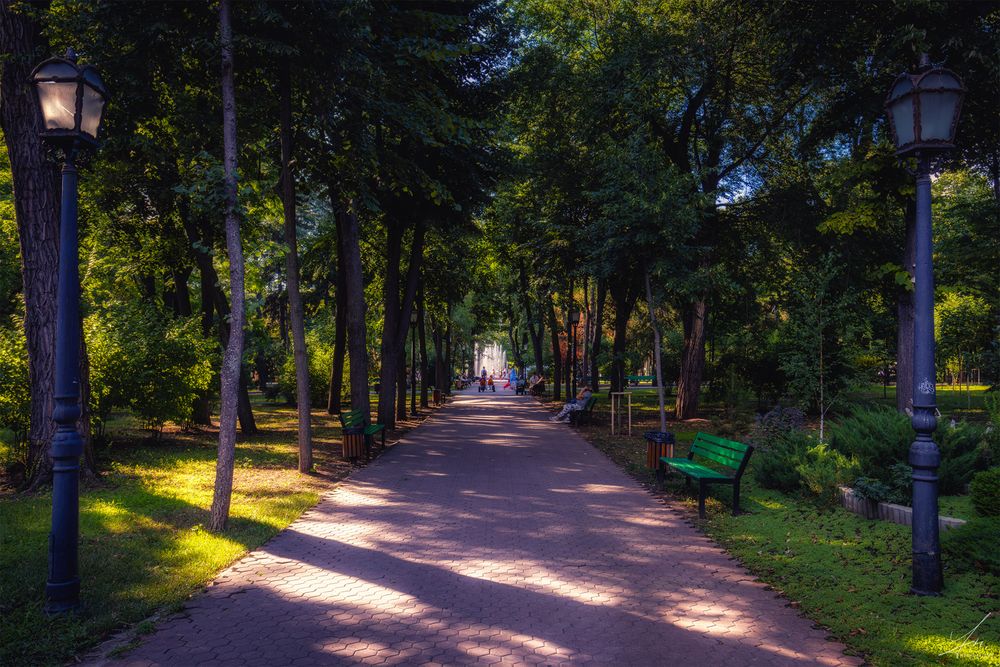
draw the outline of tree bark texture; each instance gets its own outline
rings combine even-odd
[[[655,363],[660,422],[660,428],[661,432],[666,432],[666,417],[661,354],[661,336],[659,327],[655,313],[655,306],[652,294],[649,271],[647,269],[644,276],[645,282],[645,288],[650,320],[651,325],[654,337],[654,349]]]
[[[349,359],[351,394],[351,408],[361,410],[364,415],[370,415],[369,387],[366,330],[366,306],[363,279],[363,272],[360,254],[360,232],[358,219],[352,205],[338,206],[338,227],[342,230],[339,268],[344,274],[345,293],[343,297],[346,308],[347,343]]]
[[[295,183],[292,171],[292,114],[291,107],[292,87],[289,61],[286,59],[281,69],[280,80],[280,131],[282,182],[282,197],[284,221],[284,239],[286,247],[286,281],[290,312],[296,380],[296,393],[298,420],[298,472],[309,472],[313,465],[311,422],[311,402],[308,359],[306,347],[303,305],[299,285],[299,265],[297,253],[297,228]]]
[[[905,214],[905,239],[903,265],[910,278],[909,285],[905,288],[899,288],[897,299],[897,339],[896,362],[896,407],[899,412],[905,412],[912,404],[913,355],[914,343],[914,322],[915,312],[913,287],[915,272],[916,242],[916,211],[915,204],[909,202]]]
[[[626,385],[624,364],[626,347],[627,325],[638,297],[638,291],[630,278],[628,282],[617,280],[613,281],[610,287],[610,292],[615,305],[614,338],[612,348],[612,355],[611,392],[623,391]]]
[[[55,429],[52,413],[54,406],[55,338],[59,229],[58,175],[54,165],[46,161],[46,152],[39,134],[41,127],[33,93],[27,81],[34,66],[49,55],[47,41],[42,37],[39,25],[15,9],[12,0],[0,0],[0,56],[4,57],[0,82],[0,122],[11,163],[15,211],[19,237],[25,310],[24,325],[28,355],[31,403],[28,442],[27,480],[32,487],[50,480],[51,464],[48,451]]]
[[[381,364],[378,421],[390,429],[395,428],[395,414],[405,414],[405,405],[399,413],[394,407],[395,396],[394,385],[398,376],[396,367],[401,359],[409,328],[409,319],[415,302],[417,285],[419,281],[425,226],[421,221],[415,225],[410,249],[410,259],[405,284],[401,289],[400,285],[403,227],[398,221],[390,221],[387,231],[387,264],[384,288],[384,322],[381,351]]]
[[[396,411],[396,419],[400,421],[405,421],[407,417],[407,403],[408,399],[407,382],[408,375],[407,362],[407,352],[405,344],[399,354],[399,358],[396,368],[396,380],[394,384],[396,395],[395,407]]]
[[[700,391],[705,362],[706,327],[708,310],[707,299],[703,296],[685,305],[682,315],[684,335],[684,340],[675,409],[677,419],[690,419],[697,416]]]
[[[558,401],[562,398],[561,390],[562,368],[562,354],[560,342],[559,329],[556,318],[554,299],[551,293],[546,296],[548,302],[547,305],[552,351],[553,366],[552,381],[552,392],[553,400]]]
[[[604,310],[607,294],[607,282],[603,277],[597,280],[592,349],[590,356],[590,371],[593,391],[596,392],[600,390],[599,356],[601,352],[603,331],[603,322]]]
[[[224,352],[221,372],[219,441],[215,484],[211,513],[211,528],[217,532],[226,528],[231,501],[236,433],[236,413],[240,380],[242,373],[243,329],[245,324],[244,299],[244,268],[237,202],[237,156],[236,111],[233,64],[233,49],[231,19],[231,0],[221,0],[219,10],[221,57],[221,86],[222,90],[225,188],[225,234],[230,267],[230,279],[232,298],[229,339]]]
[[[418,343],[420,378],[420,406],[425,409],[429,407],[429,389],[428,384],[429,370],[425,323],[425,317],[423,293],[421,288],[418,315]]]
[[[532,311],[526,267],[523,258],[519,258],[518,264],[521,305],[524,311],[528,330],[532,343],[536,372],[544,376],[543,340],[544,330],[541,302],[539,303],[537,315]]]
[[[338,215],[336,223],[337,252],[335,309],[335,333],[333,359],[327,410],[329,414],[338,414],[341,410],[342,404],[344,359],[345,361],[347,313],[345,272],[340,254],[343,246],[341,222]]]

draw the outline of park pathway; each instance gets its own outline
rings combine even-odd
[[[192,599],[183,613],[160,623],[156,632],[114,665],[245,665],[442,664],[763,665],[860,664],[762,585],[667,506],[662,505],[565,425],[550,423],[533,399],[504,392],[483,395],[471,390],[458,395],[452,403],[363,470],[357,471],[281,534],[219,575],[206,592]]]

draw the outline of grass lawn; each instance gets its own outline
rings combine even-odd
[[[51,493],[0,496],[0,665],[62,664],[119,629],[143,620],[155,612],[176,610],[222,568],[268,540],[318,501],[320,494],[351,470],[349,465],[339,460],[340,440],[337,418],[314,410],[316,474],[298,474],[295,410],[257,402],[254,409],[261,435],[238,443],[230,525],[223,534],[207,531],[214,479],[217,436],[214,428],[199,433],[170,429],[155,443],[135,431],[114,431],[112,445],[97,450],[103,474],[99,480],[84,485],[80,503],[80,571],[82,582],[82,609],[79,614],[48,619],[42,612],[51,506]]]
[[[840,508],[820,509],[810,501],[755,487],[751,469],[743,478],[741,506],[748,513],[734,518],[730,513],[730,489],[713,487],[708,504],[709,518],[701,528],[762,580],[789,599],[789,603],[874,664],[887,666],[936,664],[1000,665],[1000,578],[983,573],[957,572],[945,560],[945,593],[938,599],[909,596],[911,535],[907,527],[863,519]],[[641,432],[659,427],[655,410],[642,409],[631,438],[610,435],[606,413],[595,425],[580,428],[581,434],[642,483],[653,487],[656,479],[645,467],[645,446]],[[688,510],[696,521],[696,492],[686,493],[682,480],[670,478],[661,493]],[[713,423],[669,423],[678,440],[678,455],[683,455],[698,430],[713,431]],[[966,498],[943,499],[942,512],[966,518],[972,513]],[[992,613],[967,642],[964,638],[985,616]],[[651,402],[640,393],[639,399],[647,409]],[[650,396],[655,407],[655,391],[639,390]]]

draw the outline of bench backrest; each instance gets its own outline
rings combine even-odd
[[[598,399],[597,395],[592,395],[585,404],[583,409],[588,412],[592,411]]]
[[[344,427],[351,427],[363,425],[366,425],[361,409],[357,409],[341,413],[340,416],[341,421]]]
[[[751,446],[712,435],[699,432],[696,437],[691,447],[688,457],[690,459],[697,455],[722,465],[736,470],[737,477],[741,475],[748,461],[753,449]]]

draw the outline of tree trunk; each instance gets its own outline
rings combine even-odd
[[[351,206],[337,206],[338,226],[342,231],[340,253],[340,269],[344,275],[346,314],[347,344],[349,359],[352,409],[361,410],[366,417],[370,414],[366,319],[366,307],[360,251],[360,231],[357,217]]]
[[[684,342],[675,408],[676,418],[680,420],[693,418],[697,416],[700,391],[705,362],[707,303],[704,296],[686,305],[683,311]]]
[[[336,222],[337,262],[336,270],[335,325],[335,335],[330,387],[327,410],[329,414],[337,414],[341,411],[342,403],[344,362],[345,358],[347,313],[345,273],[341,256],[343,241],[342,225],[339,216]]]
[[[38,62],[49,55],[47,42],[41,35],[40,26],[15,8],[22,3],[0,0],[0,55],[4,58],[0,79],[0,122],[9,156],[13,181],[14,205],[19,237],[25,310],[24,325],[29,362],[29,377],[31,401],[28,441],[27,481],[32,488],[51,479],[50,442],[55,432],[53,417],[54,400],[56,298],[58,269],[59,219],[59,191],[56,168],[46,161],[46,152],[39,134],[41,130],[33,92],[27,82],[31,71]]]
[[[378,408],[378,422],[385,425],[390,430],[395,427],[398,371],[397,366],[401,354],[395,344],[397,331],[408,325],[408,318],[406,323],[400,322],[400,267],[402,251],[403,226],[398,222],[389,218],[387,222],[386,237],[386,267],[383,285],[383,301],[384,307],[383,326],[380,355],[381,361],[379,377]]]
[[[237,158],[236,109],[233,70],[233,57],[231,15],[231,0],[220,0],[219,14],[220,26],[222,85],[225,188],[225,234],[229,259],[232,300],[229,340],[224,352],[221,374],[219,442],[215,485],[211,510],[211,530],[220,531],[226,527],[231,502],[236,434],[236,412],[240,380],[242,373],[243,332],[245,316],[244,305],[244,265],[237,207]]]
[[[451,375],[454,368],[452,356],[453,347],[452,342],[451,305],[449,304],[447,312],[447,322],[445,332],[445,342],[444,371],[448,379],[447,388],[447,393],[451,394]]]
[[[553,365],[552,382],[552,392],[553,400],[557,401],[561,400],[562,356],[560,341],[559,330],[557,323],[553,296],[551,293],[547,295],[548,316],[552,350]]]
[[[897,291],[897,339],[896,362],[896,408],[901,413],[912,407],[913,352],[914,348],[914,316],[915,312],[912,287],[915,273],[915,258],[916,254],[915,243],[916,226],[915,217],[915,204],[911,203],[907,205],[904,218],[906,227],[903,265],[910,278],[910,284]]]
[[[286,278],[289,301],[295,371],[298,420],[298,472],[309,472],[313,465],[311,422],[311,396],[308,360],[305,337],[303,306],[299,286],[299,267],[297,253],[297,231],[295,183],[292,171],[292,117],[291,106],[292,88],[289,62],[286,58],[280,73],[280,131],[282,182],[282,195],[284,222],[284,240],[287,247],[286,258]]]
[[[590,363],[592,387],[595,393],[599,390],[600,386],[599,363],[599,357],[602,345],[603,325],[603,316],[607,292],[607,284],[605,279],[599,278],[597,282],[596,293],[596,300],[594,316],[593,339],[590,357]]]
[[[406,345],[400,350],[399,359],[396,368],[396,380],[394,385],[396,392],[396,399],[395,403],[396,411],[396,419],[404,422],[407,418],[408,391],[407,382],[408,374]]]
[[[584,375],[588,374],[590,369],[589,360],[589,352],[590,348],[589,343],[591,337],[590,333],[592,325],[591,291],[589,288],[590,280],[586,275],[583,279],[583,293],[584,315],[583,319],[584,327],[582,338],[580,361],[580,368]]]
[[[443,350],[444,337],[440,329],[440,324],[432,315],[431,322],[432,339],[435,353],[435,387],[440,391],[441,395],[448,393],[451,383],[450,373],[445,373],[445,360]]]
[[[648,269],[644,272],[646,297],[649,311],[650,321],[654,336],[654,349],[656,376],[658,388],[658,396],[660,423],[660,428],[661,432],[666,432],[666,418],[663,375],[662,371],[661,350],[661,334],[655,314],[655,305],[653,299],[650,282],[650,277]]]
[[[610,292],[615,305],[614,340],[612,350],[611,392],[623,391],[626,385],[624,360],[626,347],[627,325],[638,297],[638,291],[633,284],[615,280],[610,287]]]
[[[544,376],[543,338],[544,329],[541,304],[539,304],[537,317],[532,311],[526,269],[523,259],[519,259],[518,265],[519,269],[520,295],[522,307],[524,311],[529,335],[531,339],[535,364],[535,372]]]
[[[429,407],[429,389],[428,385],[429,371],[425,323],[425,317],[423,291],[421,288],[418,315],[418,337],[420,379],[420,406],[425,409]],[[436,377],[434,382],[438,383]]]
[[[418,221],[414,228],[410,251],[410,259],[401,300],[400,295],[400,263],[402,252],[403,229],[399,223],[390,221],[387,236],[387,264],[384,293],[385,310],[382,343],[382,369],[380,373],[379,421],[389,429],[394,428],[395,414],[405,414],[405,405],[394,412],[395,393],[393,385],[398,374],[396,367],[403,354],[409,329],[409,318],[415,302],[417,284],[419,279],[425,229],[423,222]]]
[[[242,364],[242,353],[241,358],[238,392],[237,413],[240,430],[246,436],[258,433],[248,393],[249,385],[249,380]],[[219,337],[223,350],[228,349],[231,333],[231,310],[225,293],[218,285],[215,291],[215,305],[220,318],[219,329]],[[246,344],[246,332],[243,332],[243,347],[245,352]]]

